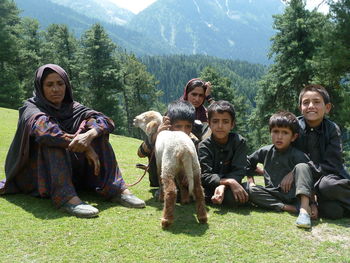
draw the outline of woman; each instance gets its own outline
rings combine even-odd
[[[65,211],[78,217],[96,217],[99,212],[96,208],[83,202],[76,193],[77,188],[94,190],[105,198],[129,207],[145,207],[145,202],[133,195],[127,189],[117,164],[113,150],[109,142],[109,133],[113,131],[115,125],[111,119],[102,114],[73,101],[72,90],[67,74],[59,65],[48,64],[41,67],[36,71],[34,97],[27,100],[19,111],[20,116],[16,133],[7,156],[5,167],[6,178],[0,187],[0,193],[11,193],[22,192],[37,196],[51,198],[56,207],[61,208]]]
[[[189,81],[188,82],[185,87],[184,92],[182,99],[188,101],[195,107],[196,111],[196,121],[194,126],[192,132],[200,141],[210,136],[211,133],[208,127],[208,122],[207,111],[204,105],[205,99],[210,104],[214,101],[211,95],[211,82],[205,82],[198,78],[194,78]]]

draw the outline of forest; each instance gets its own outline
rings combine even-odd
[[[331,9],[327,15],[306,9],[304,0],[288,0],[283,14],[273,16],[275,34],[272,39],[269,57],[273,63],[268,66],[201,55],[191,55],[147,56],[139,57],[125,50],[110,38],[101,24],[95,23],[77,39],[66,24],[53,24],[42,30],[38,21],[30,18],[22,18],[14,2],[10,0],[0,0],[0,107],[18,109],[24,100],[32,96],[34,72],[40,66],[47,63],[54,63],[63,67],[70,77],[74,90],[74,99],[113,118],[116,124],[115,133],[140,138],[140,132],[132,126],[132,120],[138,114],[149,109],[153,109],[164,112],[168,103],[179,98],[187,81],[194,77],[200,77],[212,83],[214,99],[226,99],[233,103],[237,112],[237,131],[247,138],[251,150],[269,142],[267,122],[272,113],[282,109],[291,111],[297,115],[299,113],[297,100],[299,91],[307,84],[317,83],[326,87],[331,96],[333,107],[329,117],[339,125],[343,132],[345,155],[348,165],[350,157],[350,0],[327,1]]]

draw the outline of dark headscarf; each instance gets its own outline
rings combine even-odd
[[[53,64],[42,65],[36,72],[34,83],[34,90],[33,97],[25,101],[23,106],[19,110],[19,119],[16,133],[8,152],[5,165],[6,183],[24,170],[29,159],[30,133],[31,128],[36,118],[41,115],[46,115],[56,121],[62,130],[67,133],[72,134],[77,132],[81,123],[86,119],[94,115],[99,115],[101,114],[86,107],[77,102],[73,101],[72,90],[68,76],[64,69],[57,65]],[[46,77],[51,72],[56,72],[64,80],[66,87],[65,96],[60,107],[58,107],[47,100],[44,96],[42,83]],[[0,193],[6,191],[3,187],[0,191]]]
[[[188,101],[188,93],[189,93],[196,87],[202,87],[204,90],[205,93],[207,87],[205,83],[201,79],[197,78],[196,78],[189,80],[184,89],[184,93],[181,99]],[[202,122],[208,122],[207,113],[207,111],[203,104],[205,100],[203,100],[203,102],[199,107],[195,108],[196,110],[196,119],[201,121]]]

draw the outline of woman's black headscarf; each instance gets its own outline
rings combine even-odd
[[[26,165],[29,157],[30,138],[30,130],[35,119],[37,117],[41,115],[46,115],[55,120],[63,131],[70,134],[76,133],[82,121],[94,115],[99,115],[101,114],[86,107],[77,102],[73,101],[72,90],[68,76],[64,69],[57,65],[53,64],[47,64],[42,66],[36,71],[34,83],[35,87],[33,97],[25,101],[23,106],[19,110],[19,119],[16,133],[8,152],[5,165],[6,181],[7,182],[18,174],[22,172]],[[44,79],[51,71],[53,71],[60,75],[64,81],[66,86],[65,96],[60,107],[56,106],[47,100],[44,96],[42,84]],[[6,189],[0,185],[0,193],[6,191]]]

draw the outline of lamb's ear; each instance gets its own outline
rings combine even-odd
[[[146,134],[148,135],[155,134],[153,133],[157,132],[158,126],[159,126],[157,122],[155,121],[151,121],[147,124],[146,129]]]

